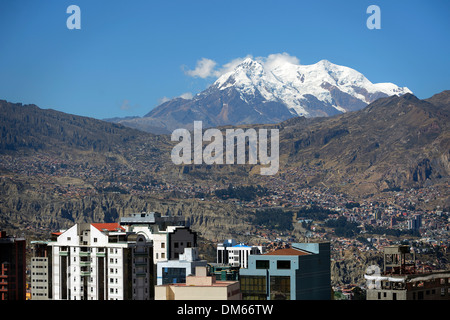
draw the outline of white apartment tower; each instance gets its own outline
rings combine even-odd
[[[53,300],[148,300],[153,298],[153,251],[152,242],[147,240],[145,236],[127,231],[117,223],[85,223],[75,225],[67,230],[57,234],[56,240],[48,243],[51,248],[52,292]]]

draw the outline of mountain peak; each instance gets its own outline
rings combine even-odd
[[[266,58],[259,58],[247,57],[234,64],[234,68],[223,74],[207,89],[196,95],[194,99],[180,101],[171,100],[157,107],[145,116],[146,122],[151,120],[152,126],[163,124],[165,128],[169,129],[191,124],[195,120],[203,120],[204,126],[231,125],[262,123],[276,123],[296,116],[313,117],[325,117],[362,109],[372,102],[379,98],[391,96],[400,96],[411,91],[405,87],[400,87],[392,83],[372,83],[363,74],[352,68],[335,64],[325,59],[309,65],[301,65],[297,58],[284,53],[270,55]]]
[[[310,117],[331,115],[343,112],[358,110],[380,97],[399,95],[412,92],[407,88],[402,88],[390,83],[381,83],[373,84],[363,74],[349,67],[337,65],[325,59],[310,65],[304,65],[296,64],[287,59],[275,59],[263,61],[246,58],[236,66],[234,70],[223,75],[213,84],[221,91],[231,87],[238,91],[244,101],[252,100],[261,95],[265,101],[276,101],[284,103],[293,115]]]
[[[329,61],[325,59],[323,59],[318,62],[316,63],[319,65],[327,66],[328,67],[332,65],[335,65],[333,64]]]
[[[257,64],[258,62],[249,57],[245,58],[238,66],[238,67],[241,66],[253,66]]]

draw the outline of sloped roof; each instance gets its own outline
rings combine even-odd
[[[100,231],[125,231],[125,228],[122,227],[118,224],[120,223],[92,223],[92,225]]]
[[[280,249],[270,252],[263,254],[266,255],[284,255],[289,256],[287,255],[293,256],[310,255],[311,253],[293,248],[288,248],[284,249]]]

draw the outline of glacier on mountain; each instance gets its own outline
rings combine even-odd
[[[212,86],[222,90],[233,87],[240,92],[244,102],[258,91],[266,101],[275,101],[284,103],[294,114],[301,116],[312,116],[308,110],[306,102],[309,96],[314,96],[317,100],[327,103],[340,112],[350,111],[347,106],[340,103],[333,95],[332,90],[337,90],[357,99],[367,105],[381,95],[401,95],[412,92],[407,88],[390,83],[372,83],[361,73],[351,68],[334,64],[326,60],[322,60],[314,64],[308,65],[302,65],[283,60],[277,64],[266,67],[264,61],[247,58],[231,71],[220,76]]]

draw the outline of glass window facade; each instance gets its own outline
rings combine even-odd
[[[273,300],[290,300],[290,276],[270,276],[270,299]]]
[[[241,288],[242,296],[243,300],[267,300],[267,285],[265,276],[242,276],[240,280],[241,280]]]
[[[165,267],[164,269],[163,267],[163,284],[181,283],[185,283],[186,281],[186,269],[184,268],[169,268]]]

